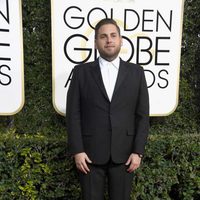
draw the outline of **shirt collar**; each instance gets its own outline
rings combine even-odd
[[[107,63],[112,63],[112,64],[118,71],[120,63],[120,60],[119,55],[118,57],[114,59],[114,60],[110,62],[101,57],[99,57],[99,61],[100,67],[102,66],[106,66]]]

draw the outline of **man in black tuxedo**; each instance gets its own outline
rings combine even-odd
[[[127,63],[120,59],[118,55],[120,51],[122,43],[122,39],[118,25],[113,19],[103,19],[95,26],[95,46],[99,52],[100,56],[96,61],[76,66],[73,71],[73,75],[68,92],[67,99],[67,108],[66,113],[67,125],[69,148],[74,157],[76,166],[80,175],[80,181],[84,200],[104,200],[104,193],[105,181],[108,180],[109,200],[129,200],[130,197],[133,173],[140,165],[141,159],[143,155],[149,129],[149,103],[148,92],[145,78],[143,68],[135,64]]]

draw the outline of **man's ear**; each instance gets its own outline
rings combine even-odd
[[[96,50],[97,49],[96,40],[95,38],[94,42],[94,46]]]

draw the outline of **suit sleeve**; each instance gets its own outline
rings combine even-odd
[[[80,79],[79,75],[80,71],[79,67],[77,65],[73,70],[73,74],[68,91],[67,95],[66,114],[66,123],[67,127],[68,139],[69,150],[72,155],[79,153],[84,151],[82,139],[81,128],[81,122],[80,95],[80,82],[79,84]]]
[[[137,102],[135,117],[135,122],[136,126],[134,142],[133,147],[133,152],[136,153],[144,155],[142,154],[144,154],[145,144],[146,144],[149,131],[149,98],[147,86],[143,68],[141,68],[142,70],[140,71],[141,73],[140,85],[139,94]]]

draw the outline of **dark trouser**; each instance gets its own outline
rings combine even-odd
[[[107,163],[109,164],[103,165],[93,165],[91,164],[89,165],[90,171],[88,174],[84,174],[80,172],[80,180],[82,191],[83,200],[104,200],[104,190],[106,183],[106,179],[108,182],[108,188],[109,200],[130,200],[131,187],[132,185],[133,173],[129,173],[126,171],[127,167],[125,164],[115,164],[111,162]]]

